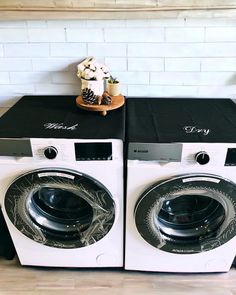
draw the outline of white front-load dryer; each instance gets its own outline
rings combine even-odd
[[[114,111],[106,117],[94,113],[90,113],[76,108],[75,97],[68,96],[56,97],[37,97],[25,96],[0,119],[0,194],[3,213],[20,261],[22,265],[29,265],[63,267],[123,267],[123,147],[124,125],[124,108]]]
[[[223,272],[229,270],[236,254],[236,106],[231,100],[223,99],[183,99],[129,98],[127,102],[127,146],[128,150],[127,171],[127,177],[125,269],[132,270],[170,272]]]

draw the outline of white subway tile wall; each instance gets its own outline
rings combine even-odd
[[[58,95],[63,94],[80,95],[80,82],[76,75],[76,65],[87,56],[94,56],[101,62],[106,63],[112,74],[120,80],[122,85],[122,93],[128,96],[186,97],[236,97],[236,19],[181,19],[172,19],[116,20],[72,20],[0,21],[0,107],[9,107],[17,101],[21,96],[29,94]]]

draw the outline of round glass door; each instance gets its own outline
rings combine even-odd
[[[214,175],[200,174],[173,178],[157,184],[146,190],[141,196],[135,208],[135,220],[137,229],[143,238],[151,245],[164,251],[183,254],[196,253],[213,249],[223,244],[236,235],[236,210],[235,206],[236,196],[236,186],[231,182]]]
[[[71,232],[72,233],[77,231],[82,232],[86,230],[90,225],[92,221],[93,217],[93,207],[80,195],[75,192],[62,188],[50,187],[46,186],[44,187],[40,187],[37,191],[33,192],[31,198],[28,199],[26,205],[29,215],[33,221],[43,228],[57,232],[67,233]]]
[[[16,228],[29,238],[35,241],[49,246],[61,248],[76,248],[88,246],[100,240],[110,231],[115,219],[115,204],[110,193],[101,183],[85,174],[81,174],[71,171],[56,169],[42,169],[25,174],[21,176],[13,182],[7,191],[5,198],[5,207],[9,218]]]
[[[187,191],[181,193],[183,194],[171,200],[164,201],[160,210],[156,212],[155,221],[157,227],[159,227],[161,232],[167,236],[175,238],[180,240],[191,239],[193,240],[199,237],[207,235],[211,232],[213,232],[222,224],[225,219],[225,212],[224,208],[222,204],[216,200],[208,196],[206,191],[196,190],[192,195]]]

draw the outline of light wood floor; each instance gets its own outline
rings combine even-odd
[[[93,294],[100,295],[115,295],[119,294],[126,295],[162,295],[166,294],[183,295],[187,294],[192,295],[236,295],[236,269],[231,269],[229,273],[211,274],[166,274],[154,273],[134,272],[119,270],[97,269],[58,269],[50,268],[22,267],[17,260],[9,261],[0,259],[0,295],[57,295],[89,295]]]

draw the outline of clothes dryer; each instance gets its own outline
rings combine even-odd
[[[26,96],[21,99],[6,113],[0,119],[0,194],[3,213],[20,261],[22,265],[54,266],[61,267],[121,267],[123,263],[123,148],[125,113],[124,107],[114,111],[103,117],[97,113],[87,112],[77,108],[75,102],[76,96]]]
[[[166,272],[219,272],[228,271],[236,253],[236,105],[230,99],[171,99],[149,98],[129,98],[127,104],[127,137],[128,145],[127,180],[126,242],[125,268],[129,270],[157,271]]]

